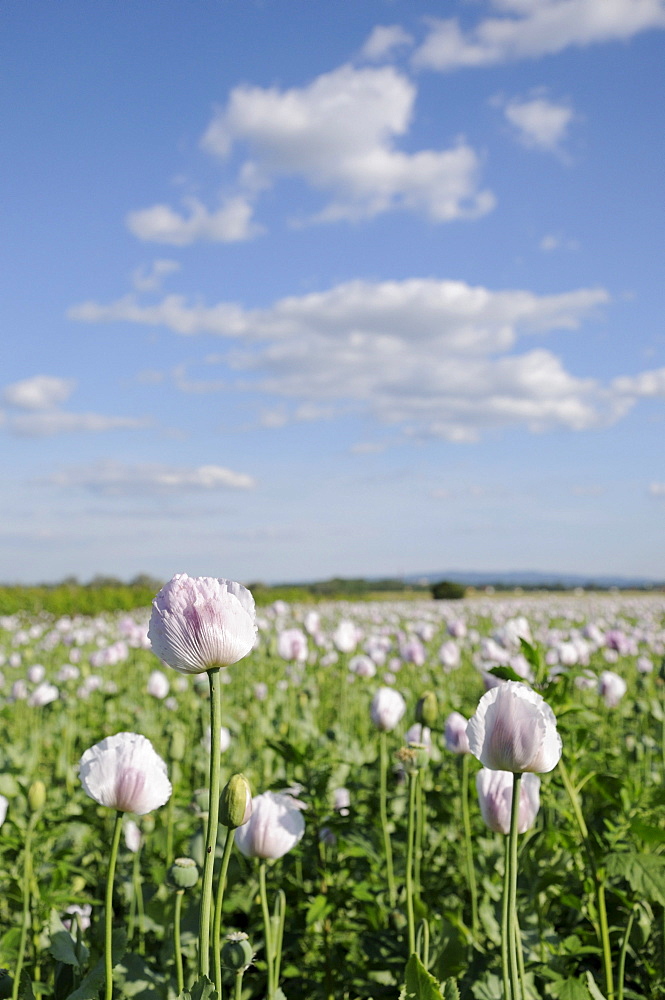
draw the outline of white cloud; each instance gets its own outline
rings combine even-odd
[[[614,379],[613,386],[616,392],[629,397],[665,397],[665,367],[640,373],[635,376],[624,376]]]
[[[485,18],[468,31],[462,28],[458,19],[429,19],[430,33],[414,55],[415,66],[443,71],[467,67],[487,66],[525,58],[533,58],[559,52],[570,46],[580,46],[628,39],[645,30],[665,28],[665,0],[495,0],[492,5],[500,16]]]
[[[115,496],[146,494],[209,492],[222,489],[247,490],[256,486],[255,478],[217,465],[206,465],[192,468],[145,464],[128,465],[112,461],[107,461],[94,465],[63,470],[52,476],[51,483],[68,488],[83,488],[96,493]]]
[[[228,243],[246,241],[263,231],[253,220],[253,206],[246,196],[239,194],[226,200],[217,210],[211,212],[196,198],[183,199],[188,215],[180,214],[167,205],[159,204],[146,209],[130,212],[125,220],[131,232],[140,239],[180,246],[188,245],[198,240]]]
[[[273,427],[310,414],[321,417],[321,407],[369,412],[383,424],[398,426],[406,436],[434,435],[458,442],[474,441],[483,431],[513,425],[537,431],[552,427],[589,428],[616,418],[632,404],[625,394],[609,392],[592,379],[580,379],[565,371],[559,359],[543,347],[514,354],[520,337],[542,335],[553,329],[576,329],[610,298],[604,289],[584,289],[542,297],[523,290],[495,291],[454,281],[412,280],[375,283],[354,280],[326,291],[279,300],[267,309],[245,310],[233,303],[188,306],[182,298],[167,297],[162,303],[144,307],[132,296],[105,307],[90,303],[71,311],[75,318],[98,321],[126,320],[152,325],[161,324],[181,333],[211,332],[237,341],[224,362],[236,375],[235,388],[264,393],[285,401],[263,417]],[[287,401],[301,408],[290,414]]]
[[[108,416],[92,413],[74,413],[55,410],[51,410],[15,416],[7,423],[8,429],[19,435],[29,437],[39,437],[50,436],[62,433],[83,432],[95,433],[123,429],[141,429],[152,425],[148,418],[135,418],[116,416]]]
[[[160,259],[153,261],[151,266],[147,269],[143,266],[136,269],[132,275],[132,285],[138,291],[144,292],[157,291],[161,289],[163,283],[163,279],[169,274],[179,271],[181,266],[178,261],[167,259]]]
[[[650,484],[649,491],[650,495],[657,497],[665,497],[665,483],[659,483],[655,482]]]
[[[45,375],[36,375],[6,386],[2,393],[3,401],[10,406],[25,410],[34,411],[47,410],[67,400],[73,391],[76,384],[75,380]]]
[[[506,103],[503,109],[505,117],[514,129],[519,142],[526,147],[549,152],[561,152],[562,144],[566,138],[569,126],[574,118],[574,111],[566,104],[553,102],[541,95],[523,99],[515,98]]]
[[[399,25],[391,25],[389,26],[375,26],[362,49],[361,55],[369,60],[378,61],[390,56],[395,49],[413,45],[413,37]]]
[[[225,107],[218,111],[203,138],[204,149],[226,159],[237,144],[248,144],[253,159],[244,164],[243,176],[251,176],[255,188],[280,175],[300,177],[315,189],[331,195],[333,199],[317,217],[321,221],[364,218],[395,209],[417,210],[436,222],[481,216],[494,208],[494,195],[478,188],[479,160],[473,149],[461,139],[448,149],[405,153],[396,148],[396,140],[408,133],[414,110],[416,86],[393,67],[358,69],[347,64],[317,78],[306,87],[286,89],[239,86],[232,91]]]

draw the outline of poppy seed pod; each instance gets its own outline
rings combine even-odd
[[[246,933],[242,932],[234,932],[227,935],[221,950],[221,956],[222,966],[227,969],[236,973],[244,972],[252,964],[253,958],[253,950]]]
[[[178,574],[158,592],[153,602],[148,635],[154,652],[164,663],[185,674],[196,674],[235,663],[247,655],[253,648],[257,632],[254,600],[249,590],[234,581],[207,577],[191,578],[185,574]]]
[[[184,890],[193,887],[198,880],[199,875],[196,863],[193,859],[186,857],[181,857],[174,860],[167,873],[167,883],[177,890]]]
[[[469,722],[466,730],[471,753],[486,767],[493,770],[503,770],[515,773],[529,772],[542,773],[551,771],[559,761],[562,751],[561,739],[557,731],[554,713],[541,696],[526,685],[518,682],[508,681],[490,690],[481,698],[475,713]]]

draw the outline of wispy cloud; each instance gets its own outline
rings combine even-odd
[[[230,243],[246,241],[261,233],[263,229],[253,221],[253,206],[245,195],[237,195],[228,199],[217,209],[210,211],[196,198],[184,198],[186,214],[177,212],[168,205],[160,204],[130,212],[125,220],[129,230],[141,240],[183,246],[199,241]]]
[[[174,494],[200,492],[212,492],[220,490],[249,490],[256,486],[256,481],[252,476],[217,465],[205,465],[197,467],[173,467],[151,463],[130,465],[112,461],[105,461],[94,465],[68,468],[55,473],[50,480],[53,484],[61,487],[82,489],[107,496],[120,496],[150,494]]]
[[[413,45],[414,41],[413,37],[400,25],[392,25],[388,26],[375,26],[362,48],[361,55],[365,58],[372,61],[379,61],[387,58],[392,55],[395,50]]]
[[[36,375],[8,385],[2,391],[2,399],[5,404],[23,410],[34,411],[47,410],[64,402],[70,397],[76,386],[76,380],[54,376],[44,375]]]
[[[46,375],[36,375],[6,386],[0,393],[3,402],[10,408],[8,413],[1,414],[0,425],[11,433],[28,437],[42,437],[71,432],[98,432],[122,429],[135,429],[150,426],[150,418],[140,418],[71,412],[61,409],[60,404],[67,402],[76,388],[76,380]]]
[[[289,412],[289,403],[370,411],[382,424],[400,427],[407,436],[433,435],[460,442],[476,440],[486,429],[522,425],[533,431],[559,426],[581,429],[600,425],[619,416],[631,404],[630,393],[611,393],[593,379],[580,379],[567,372],[558,357],[543,347],[514,354],[520,338],[541,336],[554,329],[576,329],[610,299],[606,290],[592,288],[543,297],[523,290],[497,292],[461,282],[413,279],[378,283],[352,281],[323,292],[278,300],[270,308],[246,310],[236,304],[220,303],[209,308],[171,297],[145,308],[131,296],[105,306],[89,303],[70,312],[73,318],[99,322],[118,320],[165,326],[179,333],[216,333],[236,342],[224,361],[238,390],[246,388],[286,401],[270,410],[272,427],[299,418]]]
[[[429,19],[429,34],[414,54],[413,61],[417,67],[445,71],[468,67],[481,67],[557,53],[571,46],[583,47],[588,45],[628,39],[643,31],[665,27],[665,3],[661,0],[493,0],[492,6],[499,16],[486,17],[470,29],[463,28],[458,19]]]

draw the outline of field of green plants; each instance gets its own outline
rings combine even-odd
[[[215,672],[172,669],[154,653],[147,635],[150,609],[91,617],[20,612],[0,618],[0,969],[0,997],[83,1000],[137,998],[339,1000],[404,998],[482,1000],[622,1000],[665,996],[665,595],[476,596],[460,601],[277,603],[258,609],[252,651]],[[521,780],[496,789],[497,770],[478,779],[483,765],[469,749],[466,726],[485,694],[502,688],[520,694],[500,735],[543,698],[554,714],[560,747],[554,766],[526,764]],[[116,779],[110,773],[125,745],[116,734],[140,734],[161,759],[155,770]],[[219,819],[214,771],[221,789],[238,773],[247,778],[255,806],[251,818],[239,778],[222,793]]]

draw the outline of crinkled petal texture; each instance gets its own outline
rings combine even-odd
[[[483,768],[476,776],[476,782],[481,814],[487,826],[493,831],[508,835],[510,831],[511,810],[512,806],[513,772]],[[534,824],[540,805],[540,778],[534,773],[525,773],[520,781],[520,799],[518,817],[518,833],[524,833]]]
[[[551,771],[559,761],[562,751],[561,739],[557,731],[554,713],[541,696],[526,685],[517,682],[509,681],[490,690],[480,699],[476,712],[467,725],[467,734],[471,753],[478,758],[485,767],[496,770],[543,773]]]
[[[247,655],[254,646],[257,632],[255,606],[251,592],[240,584],[229,580],[206,577],[191,578],[185,574],[176,574],[154,598],[148,634],[154,652],[164,663],[185,674],[196,674],[235,663]]]
[[[302,803],[297,803],[290,795],[271,792],[266,792],[253,798],[252,803],[252,812],[248,822],[236,830],[235,843],[244,856],[265,859],[277,859],[289,852],[300,840],[304,834],[305,824],[302,814]]]
[[[86,793],[99,804],[117,810],[144,815],[165,804],[171,795],[172,787],[167,775],[166,764],[156,752],[148,739],[139,734],[122,732],[107,738],[85,751],[81,758],[79,766],[79,777]]]

